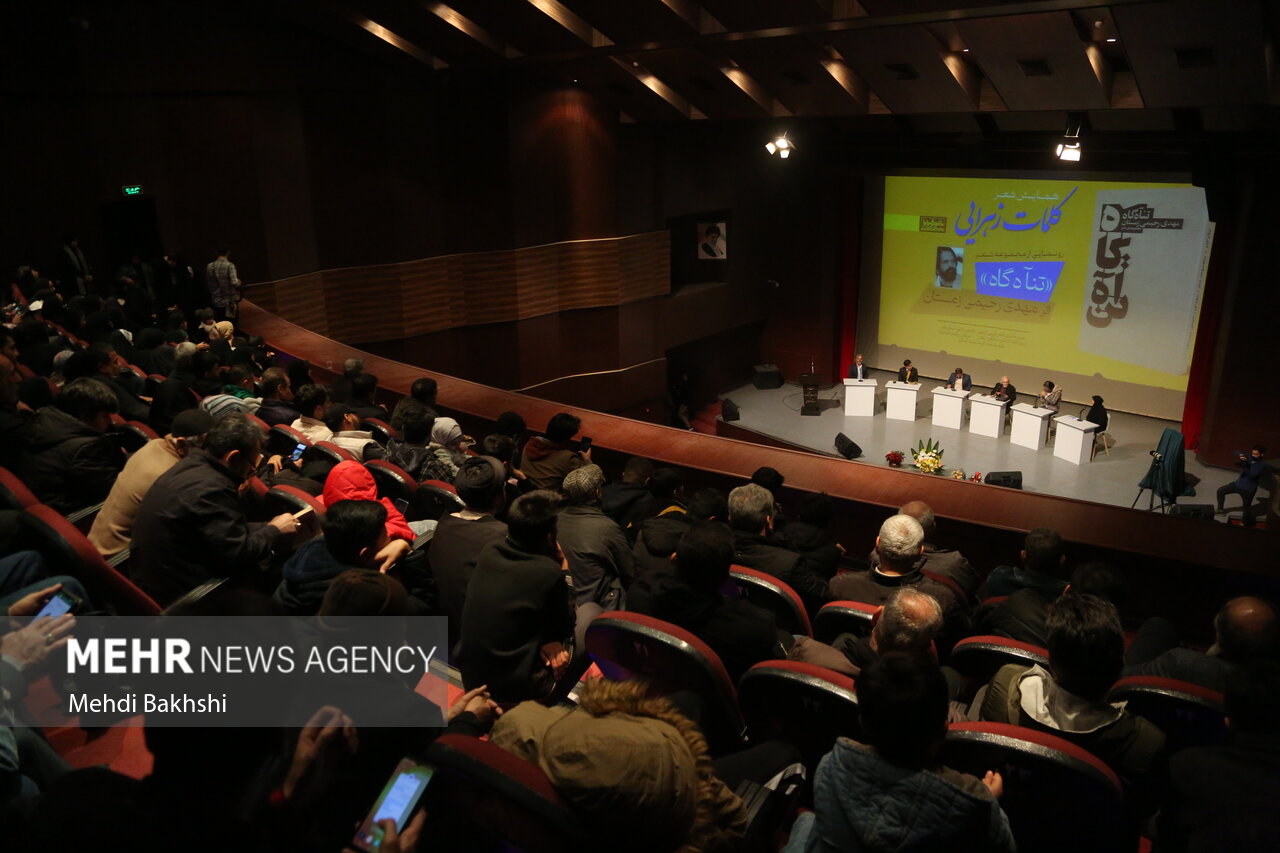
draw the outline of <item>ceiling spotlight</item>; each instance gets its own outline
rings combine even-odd
[[[778,154],[781,159],[787,159],[795,149],[794,143],[788,140],[785,133],[784,134],[766,143],[765,148],[770,155]]]
[[[970,50],[969,48],[964,48],[963,47],[962,52],[967,54],[968,52],[969,54]]]
[[[1077,119],[1070,119],[1063,136],[1056,146],[1055,155],[1059,160],[1067,162],[1077,162],[1081,161],[1082,147],[1080,141],[1081,120]]]
[[[1116,43],[1117,39],[1113,37],[1111,37],[1104,40],[1108,43]]]

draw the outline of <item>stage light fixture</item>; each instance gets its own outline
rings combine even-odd
[[[795,149],[794,144],[788,139],[785,133],[766,143],[765,148],[770,155],[778,154],[781,159],[787,159]]]
[[[1082,148],[1080,140],[1080,121],[1069,121],[1063,137],[1055,147],[1055,156],[1060,160],[1066,162],[1077,162],[1081,161]]]

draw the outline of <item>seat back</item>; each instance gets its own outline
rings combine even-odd
[[[1048,668],[1048,650],[1035,645],[993,635],[980,635],[962,639],[953,647],[948,663],[963,675],[979,684],[988,681],[999,668],[1007,664],[1017,664],[1027,666],[1039,665]]]
[[[20,511],[40,503],[39,499],[35,496],[20,478],[7,469],[0,467],[0,508],[10,509]]]
[[[981,778],[989,769],[1001,773],[1005,791],[999,803],[1007,815],[1019,849],[1041,853],[1078,853],[1085,850],[1106,853],[1130,853],[1137,848],[1137,831],[1127,817],[1120,780],[1104,762],[1078,746],[1050,734],[1006,724],[977,722],[950,724],[941,758],[944,765]],[[1081,819],[1063,821],[1064,805],[1070,803],[1069,811]]]
[[[1227,738],[1226,714],[1223,694],[1193,683],[1175,679],[1150,676],[1129,676],[1118,681],[1109,692],[1108,701],[1127,701],[1127,710],[1150,721],[1166,734],[1166,753],[1171,754],[1188,747],[1222,744]]]
[[[797,661],[774,660],[758,663],[742,675],[738,688],[738,702],[753,742],[777,739],[793,744],[802,752],[806,765],[810,766],[828,752],[838,737],[843,736],[860,739],[861,730],[853,678],[816,665]]]
[[[814,617],[814,638],[822,642],[830,643],[842,633],[849,633],[858,636],[867,636],[872,632],[874,616],[879,606],[863,602],[848,600],[832,601],[823,606]]]
[[[311,445],[304,453],[304,459],[308,460],[322,458],[336,465],[344,461],[360,461],[352,452],[331,442],[323,441]]]
[[[412,499],[418,488],[418,483],[403,469],[385,460],[371,460],[364,462],[365,466],[373,477],[380,498],[384,497],[394,501],[400,499],[408,501],[412,504]]]
[[[320,535],[325,508],[319,500],[298,487],[279,483],[268,490],[263,500],[263,511],[266,518],[271,518],[283,513],[297,514],[307,509],[311,510],[299,519],[299,529],[288,537],[291,545],[296,547]]]
[[[128,421],[113,427],[112,432],[120,437],[123,446],[127,452],[132,453],[140,449],[153,439],[159,437],[151,427],[139,421]]]
[[[282,424],[278,424],[269,428],[265,450],[266,455],[279,454],[287,456],[292,453],[299,443],[309,447],[312,443],[305,435],[289,426]]]
[[[606,677],[616,680],[641,679],[648,683],[650,695],[663,696],[687,690],[699,696],[704,708],[703,729],[714,752],[722,752],[742,744],[745,727],[736,699],[734,685],[718,656],[696,636],[675,625],[635,613],[615,611],[601,614],[587,628],[585,642],[587,650]]]
[[[425,791],[423,803],[429,819],[424,831],[438,849],[477,850],[518,850],[527,853],[561,853],[566,850],[592,850],[598,848],[540,768],[489,742],[458,735],[444,734],[426,750],[425,761],[435,768],[431,783]]]
[[[398,432],[394,429],[386,422],[380,419],[374,418],[368,418],[361,421],[361,429],[369,431],[372,437],[379,445],[384,446],[393,438],[398,438]]]
[[[456,512],[466,507],[464,501],[455,493],[431,484],[423,483],[418,486],[409,501],[409,512],[405,515],[410,520],[438,519],[449,513]]]
[[[23,515],[23,523],[32,545],[46,557],[52,571],[73,576],[83,583],[96,606],[111,609],[121,615],[156,615],[162,610],[153,599],[126,577],[106,562],[101,555],[81,532],[63,516],[48,506],[37,504],[27,508]]]
[[[271,427],[263,420],[253,413],[247,412],[245,414],[245,418],[255,425],[258,426],[263,434],[264,442],[269,436]]]
[[[144,385],[144,394],[149,397],[154,398],[159,390],[161,384],[166,381],[166,377],[158,374],[151,374],[146,377]]]
[[[792,587],[775,577],[764,572],[739,565],[732,565],[729,577],[745,592],[745,597],[755,605],[774,613],[779,628],[793,634],[812,636],[812,629],[807,612],[802,600]]]

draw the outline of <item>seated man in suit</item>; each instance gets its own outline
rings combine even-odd
[[[776,510],[773,494],[763,486],[752,483],[732,489],[728,501],[729,525],[735,536],[735,563],[770,574],[791,586],[803,600],[811,616],[830,598],[827,581],[817,574],[803,556],[769,540],[773,532]]]
[[[911,359],[906,359],[898,372],[897,381],[909,383],[918,383],[918,370],[912,366]]]
[[[1016,401],[1016,390],[1015,386],[1011,384],[1007,376],[1002,376],[999,383],[993,387],[991,396],[995,399],[1005,402],[1004,410],[1007,415],[1011,407]]]
[[[957,366],[952,375],[948,378],[946,383],[947,387],[955,390],[972,391],[972,381],[970,376],[964,373],[962,367]]]
[[[869,368],[864,364],[863,355],[860,353],[855,355],[855,361],[849,366],[848,373],[848,378],[853,379],[861,380],[869,378]]]

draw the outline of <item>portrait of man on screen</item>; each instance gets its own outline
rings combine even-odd
[[[940,246],[936,248],[935,265],[935,275],[934,286],[953,289],[960,289],[962,276],[963,248],[947,246]]]

